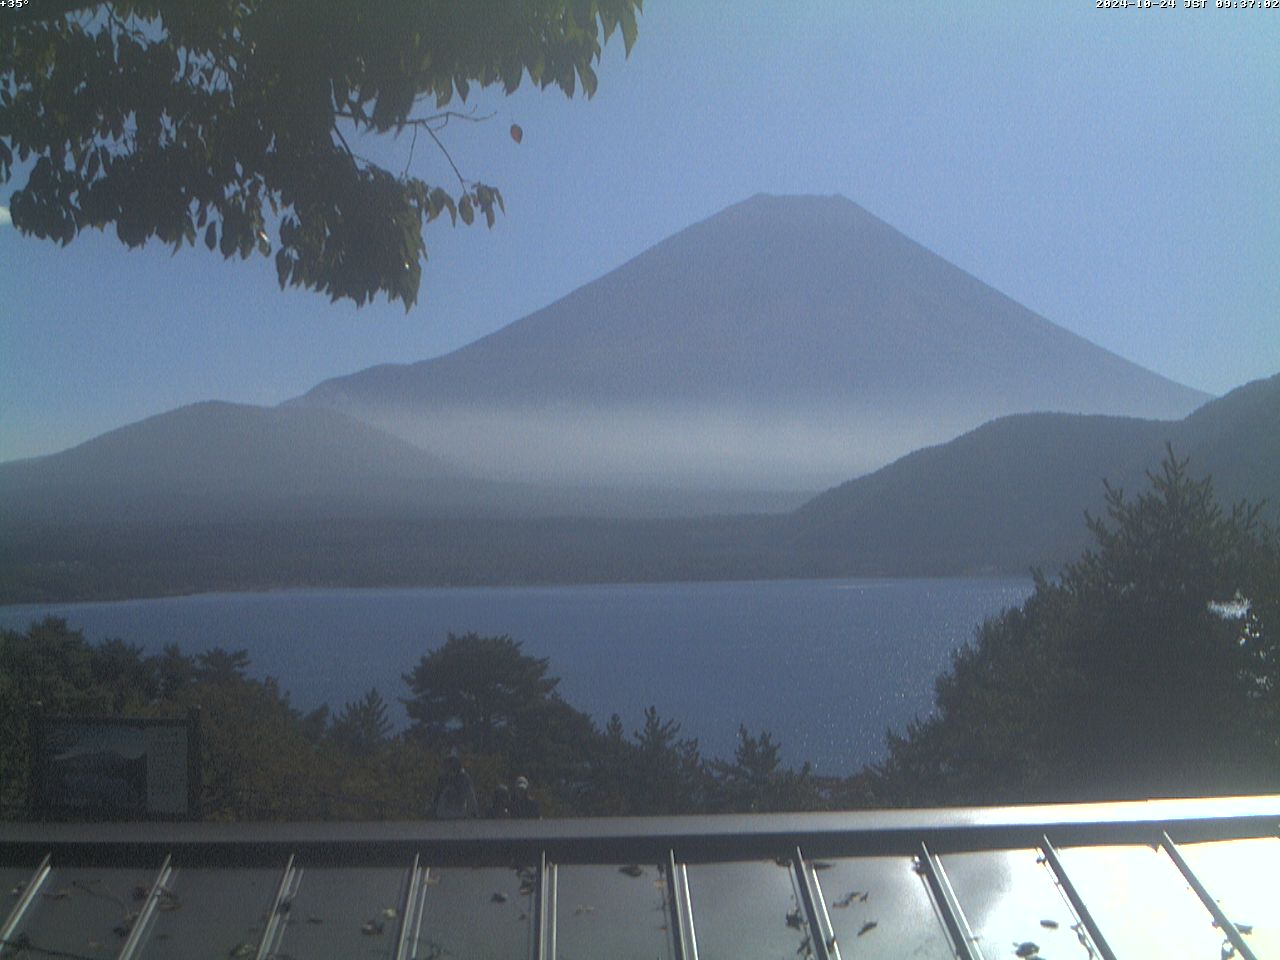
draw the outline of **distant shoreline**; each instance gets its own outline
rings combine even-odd
[[[681,580],[659,579],[562,581],[558,580],[454,583],[446,582],[410,584],[406,583],[357,585],[335,584],[308,584],[249,586],[229,589],[218,588],[138,594],[120,593],[70,597],[50,597],[35,599],[12,599],[0,593],[0,616],[21,609],[38,610],[52,606],[58,607],[234,596],[267,596],[293,594],[345,592],[358,593],[407,593],[427,590],[440,591],[479,591],[499,589],[538,590],[561,588],[668,587],[686,584],[698,586],[805,583],[829,583],[856,586],[902,582],[966,580],[976,583],[1017,579],[1031,580],[1030,571],[987,571],[960,573],[753,577],[748,578],[714,577]]]

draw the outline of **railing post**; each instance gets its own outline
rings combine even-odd
[[[800,850],[796,847],[792,865],[798,891],[809,929],[810,939],[814,955],[819,960],[839,960],[839,954],[836,948],[834,938],[822,924],[819,912],[820,901],[815,893],[807,865]]]
[[[940,859],[930,852],[926,843],[921,842],[919,856],[920,864],[958,956],[964,960],[982,960],[974,945],[975,939],[953,890]]]
[[[287,922],[292,899],[297,893],[302,871],[294,868],[294,856],[290,855],[282,873],[273,903],[258,946],[255,960],[264,960],[276,953],[279,942],[283,935],[283,929]]]
[[[1116,960],[1116,956],[1109,946],[1079,893],[1070,879],[1054,846],[1046,834],[1041,838],[1041,849],[1048,864],[1077,916],[1085,928],[1094,945],[1104,960]]]
[[[406,882],[405,894],[402,900],[400,922],[394,949],[392,953],[393,960],[408,960],[416,950],[421,923],[426,890],[426,881],[430,870],[420,866],[420,854],[415,854]]]
[[[1163,831],[1161,835],[1163,847],[1185,879],[1199,897],[1229,941],[1245,960],[1258,960],[1245,940],[1239,930],[1223,911],[1216,901],[1194,873],[1167,832]]]
[[[51,871],[51,854],[46,854],[26,885],[0,931],[0,949],[11,940],[25,913],[39,893],[41,887]]]
[[[557,947],[556,932],[557,893],[558,873],[556,864],[548,861],[544,850],[540,855],[537,889],[537,908],[534,913],[535,925],[535,960],[555,960]]]
[[[129,931],[127,938],[118,955],[118,960],[131,960],[139,948],[146,935],[146,930],[157,908],[160,898],[167,894],[166,886],[173,873],[171,866],[171,855],[167,855]]]
[[[677,863],[673,850],[669,850],[666,866],[668,899],[671,914],[669,922],[674,933],[673,944],[676,960],[697,960],[698,955],[686,869],[684,865]]]

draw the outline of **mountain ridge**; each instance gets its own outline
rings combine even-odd
[[[305,505],[332,504],[380,496],[379,486],[418,479],[455,480],[459,472],[446,462],[402,440],[337,411],[315,408],[282,409],[218,401],[204,401],[182,406],[112,430],[58,453],[0,464],[0,493],[13,510],[29,520],[117,519],[164,516],[206,519],[212,514],[266,515],[277,510],[290,513]]]
[[[1189,457],[1192,477],[1213,476],[1220,502],[1271,499],[1265,518],[1280,521],[1280,382],[1279,375],[1238,388],[1179,422],[1051,413],[1007,416],[825,492],[790,514],[655,519],[559,517],[453,517],[294,515],[245,521],[38,523],[0,515],[0,602],[68,601],[233,590],[294,588],[631,582],[673,580],[1022,574],[1032,567],[1051,569],[1077,555],[1088,541],[1083,512],[1102,513],[1104,478],[1127,490],[1145,489],[1144,471],[1156,469],[1169,441],[1178,457]]]
[[[825,570],[866,575],[881,569],[899,572],[930,567],[970,573],[1051,565],[1078,554],[1090,541],[1083,515],[1105,513],[1105,482],[1127,492],[1146,488],[1147,476],[1171,450],[1178,459],[1187,459],[1193,477],[1212,476],[1219,502],[1226,504],[1244,499],[1269,505],[1267,516],[1280,520],[1280,374],[1244,385],[1204,405],[1179,422],[1047,413],[1014,415],[994,420],[947,443],[919,450],[875,472],[827,490],[795,512],[789,547]]]
[[[798,492],[754,491],[718,492],[659,489],[548,488],[476,477],[418,447],[338,411],[304,407],[268,407],[203,400],[111,430],[59,453],[0,464],[0,497],[10,519],[38,522],[184,521],[193,523],[284,517],[462,517],[594,514],[613,515],[632,509],[640,517],[726,512],[780,511],[792,508],[805,498]]]

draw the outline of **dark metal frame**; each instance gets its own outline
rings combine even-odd
[[[200,818],[202,784],[201,747],[201,710],[197,707],[190,708],[185,716],[180,718],[64,715],[46,714],[40,704],[34,704],[29,715],[30,766],[29,771],[29,815],[36,820],[79,818],[89,816],[98,820],[119,820],[136,816],[132,811],[109,809],[96,812],[61,803],[53,796],[49,780],[49,756],[46,747],[47,732],[50,726],[61,723],[88,726],[139,729],[160,727],[185,729],[187,733],[186,748],[186,767],[187,809],[182,815],[148,811],[143,815],[146,819],[159,821],[196,820]]]

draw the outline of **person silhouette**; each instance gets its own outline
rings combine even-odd
[[[446,759],[445,768],[438,780],[431,806],[431,813],[437,819],[458,819],[473,818],[479,815],[478,803],[471,779],[463,765],[458,749],[453,747]]]
[[[516,778],[510,804],[510,814],[513,818],[526,819],[540,819],[540,805],[529,793],[529,780],[522,775]]]

